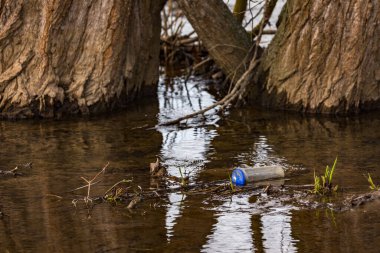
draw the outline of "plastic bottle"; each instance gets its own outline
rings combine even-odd
[[[266,180],[271,179],[283,178],[285,175],[283,168],[280,166],[275,165],[275,166],[252,167],[244,166],[246,167],[238,167],[233,170],[231,180],[232,178],[232,183],[238,186],[243,186],[249,183]]]

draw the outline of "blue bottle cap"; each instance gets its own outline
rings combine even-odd
[[[232,179],[232,183],[236,185],[237,186],[244,186],[246,184],[246,180],[244,172],[239,168],[237,168],[233,170],[231,178]]]

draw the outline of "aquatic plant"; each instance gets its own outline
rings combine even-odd
[[[311,191],[316,194],[317,194],[321,192],[322,186],[320,183],[320,179],[318,175],[317,177],[314,169],[314,189]]]
[[[121,196],[123,196],[130,187],[131,189],[131,186],[128,186],[126,185],[133,182],[133,180],[130,180],[124,179],[116,183],[111,187],[104,193],[104,199],[105,199],[110,202],[117,203]],[[124,186],[120,187],[119,186],[119,185],[124,184]]]
[[[368,178],[367,178],[369,185],[370,183],[369,188],[372,190],[380,190],[380,186],[379,185],[375,185],[371,177],[370,173],[368,173]]]
[[[321,177],[323,182],[323,186],[331,188],[332,186],[332,182],[333,176],[335,169],[337,161],[337,156],[332,167],[330,169],[328,165],[327,164],[325,171],[325,175]]]
[[[325,171],[324,175],[320,176],[316,176],[315,170],[314,173],[314,188],[311,192],[315,194],[320,194],[324,195],[328,193],[336,192],[338,188],[338,185],[333,186],[333,177],[335,170],[337,162],[337,156],[331,168],[327,165]]]

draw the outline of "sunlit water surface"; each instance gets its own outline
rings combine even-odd
[[[205,107],[216,101],[215,97],[208,92],[203,80],[191,79],[186,85],[181,78],[166,80],[162,77],[158,89],[158,100],[153,99],[127,111],[97,118],[54,121],[32,121],[0,122],[0,170],[7,170],[28,162],[33,162],[33,169],[22,169],[23,177],[0,177],[0,209],[4,214],[0,220],[0,252],[251,252],[377,252],[380,245],[380,224],[379,203],[375,202],[349,212],[337,213],[327,210],[303,210],[274,200],[259,203],[248,193],[234,196],[202,195],[188,195],[177,192],[164,195],[160,199],[144,201],[133,211],[128,210],[125,205],[104,203],[96,205],[92,210],[86,209],[82,199],[86,193],[85,189],[69,192],[85,184],[81,177],[91,178],[109,161],[110,167],[100,182],[92,187],[91,196],[101,195],[113,184],[123,179],[133,179],[133,183],[145,190],[156,185],[150,178],[148,165],[159,157],[170,175],[180,176],[180,172],[189,173],[191,183],[227,179],[233,167],[240,164],[257,165],[278,164],[286,168],[295,167],[307,169],[307,173],[290,178],[289,184],[307,184],[312,182],[314,169],[318,174],[338,156],[339,160],[335,180],[341,186],[351,187],[347,194],[368,191],[368,186],[363,174],[370,172],[375,181],[380,182],[380,116],[377,112],[353,118],[325,118],[305,117],[290,113],[261,111],[250,108],[229,110],[228,117],[222,117],[209,113],[179,126],[153,128],[157,123],[172,119]],[[71,203],[77,199],[76,207]]]

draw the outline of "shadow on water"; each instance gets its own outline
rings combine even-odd
[[[226,117],[210,115],[191,120],[185,125],[169,127],[147,128],[156,124],[202,108],[214,102],[215,98],[207,90],[203,80],[191,79],[186,85],[181,78],[171,80],[161,79],[158,89],[158,100],[152,100],[149,104],[110,116],[80,120],[31,122],[27,121],[9,122],[0,122],[0,169],[5,170],[26,162],[33,162],[33,168],[23,171],[25,175],[16,178],[6,177],[0,178],[0,211],[7,214],[0,219],[0,252],[127,252],[151,251],[156,252],[318,252],[360,251],[375,252],[380,245],[378,201],[350,212],[334,213],[328,210],[299,210],[296,206],[282,204],[274,199],[264,202],[248,194],[230,196],[169,194],[156,203],[145,201],[134,211],[127,210],[124,205],[99,204],[89,214],[83,206],[73,207],[70,199],[58,199],[47,194],[65,195],[70,190],[82,185],[81,176],[89,177],[97,173],[108,160],[111,166],[101,182],[93,187],[92,195],[101,195],[114,183],[124,178],[131,179],[145,189],[150,187],[148,164],[159,156],[170,175],[180,176],[179,169],[189,173],[191,182],[204,182],[228,178],[228,174],[234,166],[242,164],[256,165],[279,164],[286,168],[297,167],[309,169],[307,173],[291,178],[290,184],[312,183],[313,170],[322,173],[325,165],[331,164],[335,157],[339,157],[336,178],[338,185],[353,187],[352,192],[366,191],[368,187],[363,173],[370,172],[375,180],[380,181],[380,171],[378,167],[380,160],[380,113],[367,114],[356,118],[317,118],[279,112],[267,112],[248,108],[231,110]],[[85,190],[77,192],[85,194]]]

